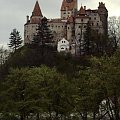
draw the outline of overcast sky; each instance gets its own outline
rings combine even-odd
[[[11,31],[15,28],[21,33],[22,39],[24,39],[23,37],[24,29],[24,25],[26,21],[26,15],[32,16],[31,15],[32,11],[34,7],[36,0],[0,0],[0,44],[7,45],[9,43],[9,39]],[[97,8],[100,1],[105,3],[107,8],[109,12],[109,16],[120,16],[120,0],[78,0],[78,7],[80,7],[82,3],[83,6],[87,6],[87,8],[95,9]],[[58,18],[60,15],[60,9],[62,1],[63,0],[38,0],[43,14],[45,16],[48,18]]]

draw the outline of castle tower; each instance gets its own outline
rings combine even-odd
[[[40,21],[43,16],[39,5],[38,0],[37,0],[34,8],[32,14],[30,21],[30,23],[36,23],[36,24],[40,22]]]
[[[29,20],[29,16],[27,16],[27,20],[25,25],[24,26],[24,44],[28,44],[32,42],[33,39],[35,34],[36,34],[36,30],[38,26],[38,22],[39,24],[40,22],[43,17],[41,10],[39,5],[38,0],[36,2],[31,16]]]
[[[77,12],[77,0],[63,0],[61,8],[61,18],[64,19],[68,19],[66,18],[70,17],[72,16],[70,15],[75,16]]]
[[[104,3],[103,2],[99,2],[98,11],[99,17],[100,15],[100,21],[101,19],[104,30],[104,31],[107,36],[108,28],[108,21],[107,20],[108,16],[108,12],[106,8]]]

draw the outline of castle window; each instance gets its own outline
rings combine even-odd
[[[96,17],[93,19],[96,20]]]
[[[52,24],[51,27],[52,28],[55,26]]]
[[[85,29],[87,26],[84,26]]]
[[[81,22],[83,22],[83,19],[81,19]]]
[[[68,28],[69,30],[69,27]]]
[[[91,17],[88,19],[91,20]]]
[[[81,28],[81,26],[78,27]]]
[[[97,22],[97,27],[99,25]]]
[[[94,23],[92,23],[92,26],[94,26]]]
[[[65,11],[64,14],[66,14]]]

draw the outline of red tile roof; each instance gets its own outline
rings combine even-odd
[[[32,14],[32,16],[41,16],[42,17],[43,16],[39,5],[38,0],[37,0],[33,11]]]
[[[85,7],[84,9],[82,5],[79,11],[78,10],[78,15],[86,15]]]
[[[67,10],[73,10],[74,6],[75,8],[76,1],[74,0],[72,0],[69,2],[65,0],[63,0],[61,8],[61,10],[66,10],[67,7]]]

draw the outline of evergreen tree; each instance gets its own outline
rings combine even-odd
[[[15,52],[17,48],[18,49],[21,45],[22,43],[22,40],[20,39],[22,39],[20,35],[20,32],[19,32],[15,29],[14,28],[10,35],[10,39],[9,37],[10,41],[11,42],[7,45],[14,50]]]
[[[34,44],[32,45],[41,46],[51,43],[52,41],[53,36],[49,28],[48,27],[47,22],[48,24],[48,21],[46,17],[44,17],[38,25],[37,32],[37,34],[35,35],[32,43]]]
[[[89,55],[90,53],[91,46],[90,35],[91,33],[90,32],[91,28],[90,30],[90,24],[88,22],[86,30],[84,34],[84,47],[83,45],[84,49],[84,53],[85,55]]]

